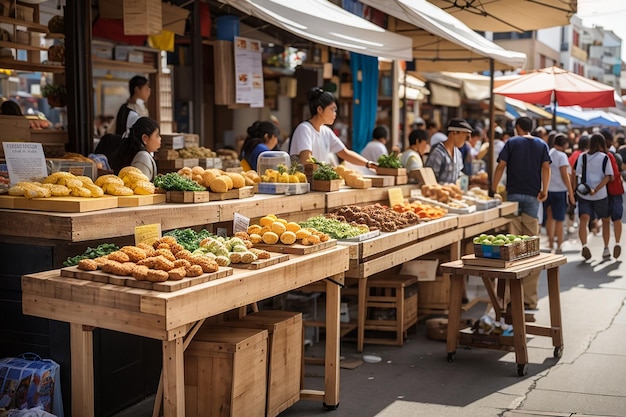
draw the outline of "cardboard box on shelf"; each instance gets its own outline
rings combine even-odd
[[[416,276],[418,279],[418,281],[434,281],[436,278],[437,269],[439,261],[436,259],[434,260],[416,260],[405,262],[402,267],[400,274],[405,275]]]

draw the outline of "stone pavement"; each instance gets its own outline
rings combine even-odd
[[[458,348],[455,361],[448,364],[445,343],[427,338],[423,320],[409,330],[409,338],[403,347],[366,345],[363,353],[381,356],[382,362],[375,364],[364,363],[354,369],[341,369],[340,406],[334,411],[325,411],[320,402],[300,401],[282,413],[279,417],[411,417],[415,416],[452,417],[605,416],[626,416],[626,284],[624,263],[615,260],[601,261],[602,237],[590,235],[589,246],[592,252],[592,259],[583,263],[577,236],[572,234],[562,248],[569,262],[560,268],[561,301],[565,344],[562,358],[555,360],[550,338],[529,336],[529,373],[523,377],[517,376],[514,353],[478,348]],[[542,276],[540,283],[540,300],[535,317],[539,324],[549,324],[546,278]],[[308,389],[323,389],[323,368],[307,364],[305,384]],[[147,417],[151,415],[153,397],[115,417]],[[343,341],[341,355],[348,359],[360,359],[363,355],[356,352],[354,341]],[[479,303],[463,316],[477,319],[486,311],[486,304]],[[323,355],[323,342],[307,348],[306,356]],[[480,289],[470,279],[469,292]]]

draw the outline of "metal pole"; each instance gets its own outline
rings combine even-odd
[[[494,140],[494,111],[495,113],[494,95],[493,91],[494,87],[494,73],[495,69],[493,57],[489,59],[490,66],[490,92],[491,98],[489,106],[489,138],[488,159],[487,164],[489,189],[491,189],[492,181],[495,168]]]

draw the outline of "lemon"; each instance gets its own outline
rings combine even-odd
[[[269,216],[264,216],[259,220],[259,224],[264,227],[266,226],[271,227],[272,225],[275,221],[275,219]]]
[[[275,233],[279,236],[281,236],[287,230],[285,225],[282,223],[278,221],[277,221],[273,223],[271,227],[271,231]]]
[[[292,222],[288,222],[286,225],[286,229],[289,231],[294,232],[294,233],[301,229],[301,227],[298,223]]]

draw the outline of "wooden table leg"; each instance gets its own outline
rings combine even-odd
[[[525,317],[523,301],[523,288],[522,283],[523,279],[512,279],[508,281],[510,286],[511,308],[514,345],[516,354],[517,372],[519,376],[525,375],[527,371],[528,360],[528,356],[526,340],[526,334]]]
[[[94,394],[93,361],[93,335],[92,328],[83,326],[80,324],[70,323],[70,337],[71,369],[72,415],[77,416],[94,417]]]
[[[493,278],[482,277],[483,284],[488,293],[489,299],[493,308],[495,312],[496,320],[499,321],[502,314],[502,309],[500,300],[496,294],[494,287],[494,283]]]
[[[450,276],[450,285],[449,308],[448,318],[447,339],[447,346],[448,360],[449,362],[453,361],[456,353],[458,333],[460,329],[460,324],[462,304],[463,281],[466,277],[461,274],[455,274]]]
[[[164,417],[179,417],[185,415],[184,378],[184,353],[183,340],[182,337],[169,341],[162,341],[163,357],[163,413]]]
[[[339,404],[339,389],[340,367],[339,363],[340,347],[340,293],[341,287],[334,282],[327,280],[326,307],[326,335],[325,358],[325,383],[324,406],[328,410],[336,409]],[[344,279],[344,274],[342,273],[334,276],[334,281],[342,283]],[[359,280],[360,282],[365,280]]]
[[[367,278],[363,278],[358,280],[358,301],[357,334],[357,352],[363,352],[364,346],[364,326],[366,318],[366,314],[367,308],[366,309],[367,283]]]
[[[553,345],[555,347],[554,352],[554,357],[560,358],[562,354],[563,344],[562,322],[560,296],[559,269],[560,268],[556,267],[547,270],[548,290],[550,314],[550,321]]]

